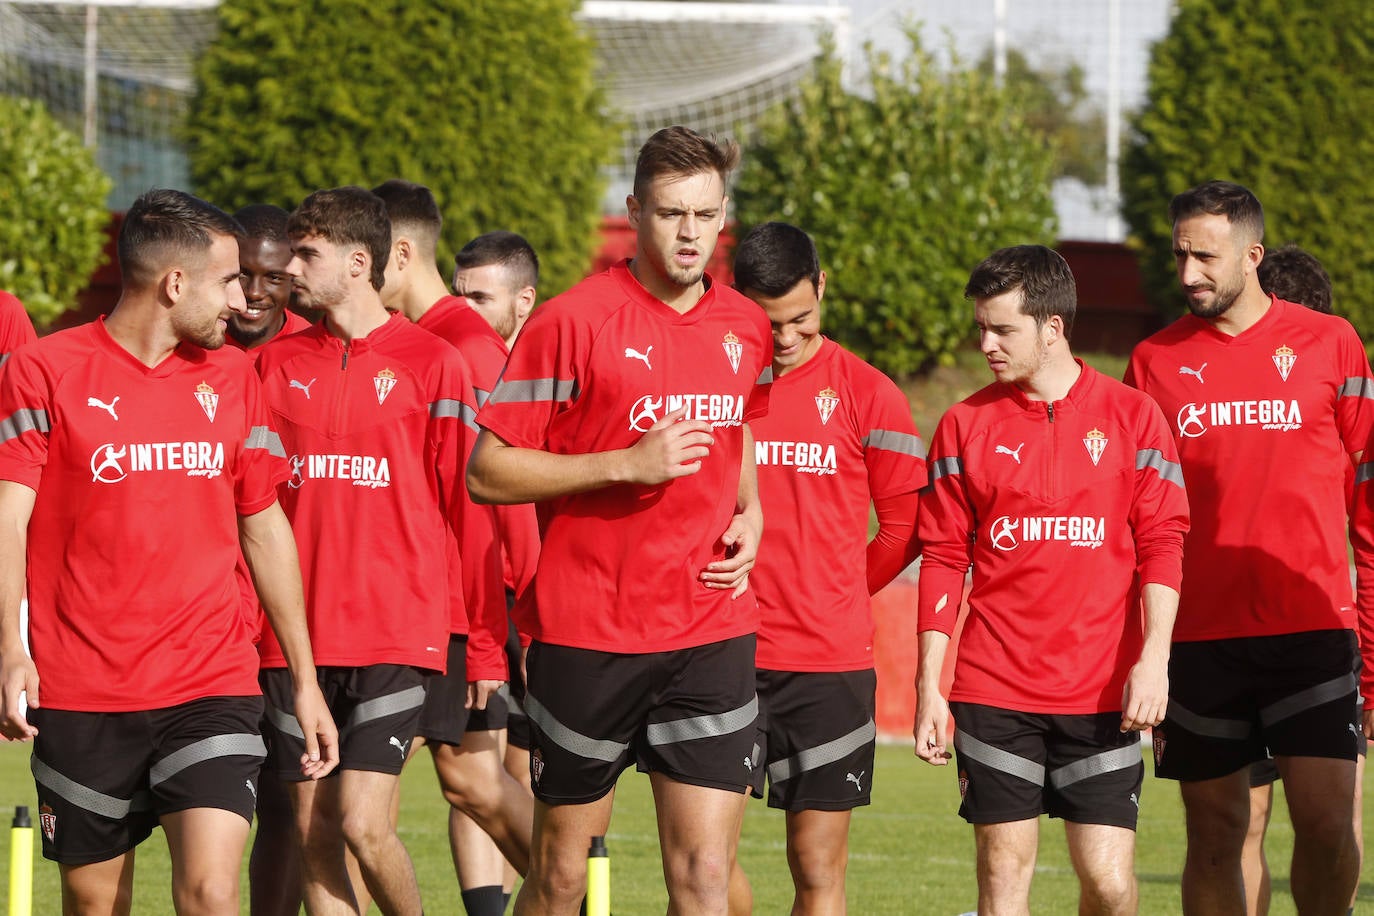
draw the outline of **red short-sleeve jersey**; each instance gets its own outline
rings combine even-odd
[[[239,554],[237,518],[271,507],[285,470],[281,442],[271,428],[250,360],[231,348],[209,351],[185,344],[154,368],[144,366],[112,339],[100,321],[50,336],[13,354],[0,387],[0,478],[23,484],[38,492],[28,531],[29,632],[45,707],[89,711],[124,711],[161,708],[212,695],[257,695],[254,623],[241,602],[234,571]]]
[[[293,526],[300,556],[308,622],[316,664],[356,667],[377,664],[402,664],[443,671],[450,628],[447,532],[462,532],[463,462],[475,435],[475,405],[460,354],[452,347],[398,315],[373,332],[346,345],[322,324],[269,344],[258,359],[265,397],[282,437],[292,473],[280,489],[282,505]],[[286,663],[273,636],[267,632],[261,646],[263,667],[282,667]]]
[[[32,321],[20,300],[10,293],[0,289],[0,368],[4,365],[10,355],[21,346],[35,341],[37,337]]]
[[[1013,385],[993,384],[951,408],[937,426],[928,456],[931,484],[922,493],[918,527],[923,550],[918,595],[918,629],[953,632],[966,572],[972,564],[973,578],[968,617],[960,641],[950,699],[1036,713],[1079,714],[1121,710],[1123,681],[1139,657],[1143,637],[1137,596],[1142,582],[1180,588],[1183,537],[1188,525],[1188,505],[1177,455],[1163,415],[1149,398],[1086,366],[1064,400],[1030,401]]]
[[[1169,420],[1187,479],[1193,524],[1185,545],[1183,586],[1174,640],[1187,641],[1271,635],[1348,627],[1352,595],[1346,551],[1347,510],[1344,483],[1354,456],[1364,448],[1374,419],[1374,385],[1363,346],[1347,321],[1274,298],[1268,311],[1255,325],[1233,338],[1193,315],[1185,316],[1136,347],[1125,380],[1154,397]]]
[[[876,499],[917,492],[926,483],[925,450],[913,421],[907,399],[889,378],[827,339],[809,361],[773,381],[768,415],[752,424],[761,499],[766,521],[763,543],[750,579],[761,610],[756,665],[763,669],[798,671],[843,671],[872,668],[873,623],[865,570],[870,503]]]
[[[647,293],[623,262],[540,306],[520,333],[501,381],[479,416],[480,424],[510,445],[562,454],[587,454],[633,446],[656,420],[679,408],[712,425],[715,442],[697,473],[657,486],[616,485],[540,504],[541,554],[534,584],[533,617],[519,621],[532,637],[548,643],[620,653],[644,653],[696,646],[756,631],[757,608],[751,591],[734,600],[728,591],[708,589],[697,578],[707,564],[725,556],[720,539],[736,510],[745,423],[766,412],[771,370],[772,335],[764,312],[738,293],[710,280],[702,299],[682,315]]]

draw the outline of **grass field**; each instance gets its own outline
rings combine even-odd
[[[950,916],[972,910],[976,902],[971,829],[956,816],[957,792],[953,768],[934,769],[914,759],[906,746],[885,746],[878,749],[873,805],[855,812],[848,883],[851,913]],[[620,783],[608,845],[611,853],[613,911],[621,916],[662,912],[666,905],[647,778],[629,772]],[[447,847],[445,812],[431,767],[418,758],[404,774],[402,833],[417,869],[428,914],[462,913]],[[1138,839],[1137,870],[1140,880],[1141,914],[1179,913],[1179,876],[1183,847],[1181,807],[1175,785],[1147,778]],[[790,903],[790,884],[783,851],[781,814],[750,802],[739,854],[753,882],[758,914],[785,913]],[[1076,910],[1076,887],[1058,823],[1043,821],[1042,847],[1032,899],[1033,913],[1070,913]],[[159,832],[139,848],[134,913],[170,914],[168,858]],[[0,744],[0,809],[8,821],[16,804],[34,805],[27,745]],[[1274,916],[1295,913],[1285,882],[1292,835],[1281,801],[1271,824],[1268,849],[1274,873]],[[59,914],[57,867],[35,852],[34,913],[43,916]],[[8,853],[1,857],[0,912],[7,912]],[[1361,882],[1361,899],[1374,900],[1374,884]],[[1366,824],[1374,815],[1366,803]],[[1372,797],[1368,778],[1364,797]]]

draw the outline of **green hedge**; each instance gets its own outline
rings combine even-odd
[[[21,298],[36,324],[42,326],[76,305],[76,298],[102,260],[109,217],[105,202],[111,184],[78,137],[58,124],[39,101],[0,96],[0,287]]]
[[[743,166],[734,192],[741,235],[755,224],[776,219],[793,223],[814,235],[827,273],[826,332],[890,375],[906,376],[950,360],[956,347],[969,340],[974,324],[962,291],[972,267],[993,250],[1011,244],[1054,242],[1055,222],[1050,186],[1053,153],[1048,143],[1025,124],[1009,93],[996,87],[990,77],[957,61],[944,68],[921,45],[914,28],[907,31],[912,53],[899,63],[869,50],[865,87],[847,90],[833,48],[825,54],[795,103],[773,109],[746,144]]]
[[[1374,5],[1365,0],[1181,0],[1170,31],[1151,54],[1147,103],[1134,121],[1135,135],[1122,160],[1124,212],[1152,299],[1172,314],[1185,308],[1174,269],[1167,207],[1173,195],[1214,177],[1234,181],[1253,189],[1266,210],[1266,248],[1295,242],[1321,259],[1333,280],[1336,310],[1350,318],[1367,338],[1374,334],[1374,248],[1362,236],[1374,219],[1374,52]]]
[[[428,185],[438,198],[446,220],[438,257],[446,275],[456,248],[482,232],[503,228],[524,234],[538,251],[543,269],[542,293],[548,296],[583,278],[596,244],[604,182],[600,170],[617,138],[600,112],[601,99],[593,78],[593,45],[573,20],[574,0],[428,0],[409,4],[368,0],[225,0],[218,8],[219,34],[197,66],[198,87],[186,128],[196,192],[230,209],[255,201],[292,207],[314,189],[352,183],[369,187],[396,176]]]

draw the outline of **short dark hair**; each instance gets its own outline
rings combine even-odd
[[[1302,305],[1319,312],[1330,314],[1333,310],[1331,280],[1320,261],[1315,256],[1295,245],[1289,244],[1266,253],[1257,270],[1258,281],[1264,292],[1271,293],[1281,299]]]
[[[812,238],[798,227],[782,222],[766,222],[752,229],[737,246],[734,255],[734,287],[740,291],[751,290],[771,298],[784,295],[804,280],[809,280],[814,291],[819,291],[820,268],[817,250]]]
[[[659,176],[668,175],[686,176],[714,170],[725,184],[730,174],[738,166],[740,155],[738,144],[731,139],[719,140],[713,135],[704,135],[684,126],[674,126],[661,129],[652,135],[639,151],[633,183],[633,194],[638,199],[642,199],[650,183]]]
[[[1236,183],[1213,179],[1177,195],[1172,200],[1168,209],[1171,223],[1176,224],[1181,220],[1201,215],[1221,215],[1226,217],[1233,227],[1241,227],[1254,242],[1262,242],[1264,234],[1264,218],[1263,209],[1257,197],[1248,189]]]
[[[180,190],[168,189],[152,189],[140,196],[129,208],[121,225],[117,242],[117,256],[121,273],[127,286],[136,288],[145,287],[157,281],[161,272],[175,264],[176,260],[188,257],[203,260],[216,236],[242,237],[243,229],[232,217],[214,205]]]
[[[469,241],[455,256],[455,268],[462,270],[498,264],[506,268],[520,287],[537,287],[539,275],[539,264],[536,252],[524,237],[514,232],[499,230],[483,234]]]
[[[430,189],[423,185],[401,179],[390,179],[375,187],[372,192],[383,201],[390,220],[394,235],[402,234],[401,229],[417,237],[421,243],[432,248],[436,245],[443,226],[443,217],[435,197]]]
[[[284,243],[288,243],[287,226],[290,214],[282,208],[268,204],[251,204],[237,210],[233,215],[243,228],[245,238]]]
[[[345,186],[337,188],[315,191],[306,198],[288,218],[288,235],[294,240],[310,235],[320,237],[336,245],[360,245],[367,250],[372,260],[369,280],[372,286],[380,291],[384,283],[385,269],[390,256],[391,226],[385,204],[372,192],[357,186]]]
[[[1022,293],[1020,312],[1032,317],[1039,328],[1051,317],[1057,315],[1063,320],[1065,340],[1069,339],[1076,311],[1076,283],[1067,262],[1055,250],[1039,245],[1020,245],[1001,249],[988,256],[974,268],[964,291],[965,299],[986,299],[1019,289]]]

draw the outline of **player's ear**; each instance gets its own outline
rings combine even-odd
[[[727,195],[722,198],[718,229],[723,230],[726,223],[728,206],[730,198]]]
[[[184,269],[179,267],[173,267],[164,274],[159,284],[159,290],[169,302],[174,303],[178,301],[184,293],[188,280]]]
[[[818,280],[816,286],[816,299],[819,304],[823,298],[826,286],[826,274],[823,269],[819,274]]]
[[[641,205],[637,198],[632,194],[626,196],[626,204],[628,221],[631,228],[638,229],[640,218]]]
[[[403,236],[397,239],[393,247],[393,251],[392,255],[394,263],[397,269],[401,270],[405,269],[412,255],[412,250],[411,241],[407,238]]]
[[[359,248],[351,251],[348,260],[348,267],[350,276],[355,277],[370,275],[370,257],[367,252]]]

